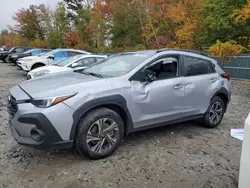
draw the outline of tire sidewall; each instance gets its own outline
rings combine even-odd
[[[111,155],[118,147],[120,143],[122,140],[124,132],[124,127],[123,122],[121,118],[117,113],[113,111],[108,109],[103,108],[96,111],[91,112],[80,122],[78,131],[76,139],[78,150],[81,154],[93,159],[97,159],[104,158]],[[117,141],[112,148],[112,149],[100,154],[92,152],[89,148],[89,147],[86,141],[87,135],[87,133],[91,125],[97,121],[98,119],[102,119],[103,118],[107,118],[111,119],[117,123],[118,127],[118,133]]]
[[[205,118],[205,123],[206,127],[211,128],[217,127],[221,122],[223,119],[225,111],[225,107],[226,109],[224,101],[219,97],[217,96],[215,96],[211,101],[210,105],[205,115],[204,120]],[[215,124],[212,124],[210,121],[209,117],[210,111],[212,107],[215,102],[220,102],[222,105],[223,111],[222,116],[219,122]]]

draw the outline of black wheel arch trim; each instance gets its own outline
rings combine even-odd
[[[227,96],[228,100],[227,104],[226,104],[227,106],[230,101],[231,97],[229,91],[224,87],[221,88],[221,89],[216,92],[213,96],[213,97],[219,95],[219,94],[223,94]]]
[[[129,134],[133,128],[133,124],[131,116],[129,111],[127,107],[127,103],[125,98],[123,96],[119,95],[113,95],[109,96],[97,98],[96,98],[85,103],[76,110],[73,115],[73,123],[70,134],[70,140],[74,140],[78,124],[81,118],[87,113],[91,110],[95,108],[107,105],[116,105],[123,109],[126,115],[127,120],[126,118],[127,125],[124,125],[125,130],[125,134]]]
[[[43,66],[47,66],[43,63],[41,62],[37,62],[33,64],[31,68],[32,69],[34,67],[39,64]]]

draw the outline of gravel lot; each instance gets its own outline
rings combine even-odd
[[[15,188],[28,187],[26,188],[43,187],[53,188],[108,187],[118,187],[125,188],[132,187],[139,188],[137,187],[196,188],[236,188],[238,183],[238,178],[241,147],[241,142],[230,137],[229,132],[231,128],[242,128],[245,120],[249,112],[250,96],[250,87],[249,83],[241,81],[232,81],[232,87],[233,93],[232,100],[224,119],[221,125],[215,129],[206,129],[192,123],[174,125],[141,132],[126,137],[116,153],[112,156],[106,159],[95,161],[91,161],[76,154],[74,150],[53,150],[45,151],[19,146],[12,138],[8,125],[8,115],[6,109],[6,101],[9,87],[24,81],[26,76],[24,72],[9,64],[0,63],[0,188],[10,187]]]

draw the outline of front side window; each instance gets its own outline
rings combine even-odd
[[[185,56],[184,57],[184,68],[185,76],[194,76],[208,74],[213,73],[215,72],[213,67],[209,61],[193,57]]]
[[[23,53],[24,51],[24,49],[22,48],[16,48],[15,51],[15,53]]]
[[[86,58],[82,59],[77,62],[78,63],[78,67],[86,67],[91,65],[95,63],[96,62],[96,58],[94,57],[89,57],[91,58]]]
[[[78,56],[73,56],[68,58],[64,60],[59,62],[60,63],[55,64],[56,66],[65,67],[67,66],[78,59],[81,58],[82,55]]]
[[[104,76],[110,77],[114,77],[124,75],[128,73],[152,55],[152,53],[145,53],[137,52],[133,52],[131,53],[119,54],[112,56],[97,63],[84,70],[84,72],[89,72],[97,74]]]
[[[180,55],[169,55],[165,57],[160,59],[155,60],[145,66],[133,75],[130,79],[130,80],[139,81],[144,81],[149,73],[154,76],[154,80],[161,80],[178,77],[179,56]]]

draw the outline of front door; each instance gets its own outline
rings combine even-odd
[[[152,125],[169,121],[179,119],[182,117],[182,105],[184,98],[184,77],[179,77],[178,70],[178,62],[173,62],[172,65],[168,64],[161,67],[161,70],[156,79],[156,80],[146,84],[139,81],[131,81],[132,99],[132,104],[130,109],[132,118],[133,118],[134,128],[141,128],[145,126]],[[164,59],[160,59],[159,62],[164,61]]]

